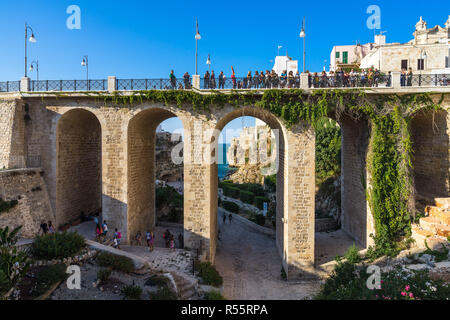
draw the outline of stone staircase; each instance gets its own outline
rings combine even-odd
[[[197,292],[198,281],[196,279],[183,274],[172,272],[171,273],[177,286],[178,296],[179,296],[179,300],[196,300],[199,298]]]
[[[426,217],[420,218],[419,224],[412,224],[412,238],[415,240],[418,247],[425,248],[425,240],[431,249],[438,249],[444,244],[448,243],[447,237],[450,237],[450,198],[434,198],[435,206],[428,205],[425,208]]]

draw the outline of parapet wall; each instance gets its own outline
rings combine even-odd
[[[39,169],[19,169],[15,170],[10,170],[0,171],[0,197],[5,201],[18,200],[18,204],[9,210],[4,212],[0,212],[0,229],[7,226],[11,229],[22,225],[21,236],[25,238],[31,238],[38,234],[41,222],[44,221],[51,221],[55,224],[55,218],[51,208],[46,186],[42,176],[43,172]]]

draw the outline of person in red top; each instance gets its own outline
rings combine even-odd
[[[236,89],[236,79],[235,72],[233,67],[231,67],[232,72],[231,77],[233,85],[233,89]]]

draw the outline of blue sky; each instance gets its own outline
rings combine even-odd
[[[83,55],[89,55],[89,73],[91,79],[106,78],[109,74],[122,78],[156,78],[167,77],[172,68],[179,77],[186,71],[193,74],[195,67],[195,19],[198,18],[202,38],[199,42],[199,73],[203,74],[207,68],[206,61],[208,53],[211,53],[212,69],[230,74],[230,66],[234,67],[238,76],[242,76],[249,70],[261,70],[271,68],[278,45],[282,45],[281,53],[288,53],[301,64],[302,44],[299,34],[302,17],[306,16],[307,51],[306,68],[312,70],[321,70],[334,45],[352,44],[357,41],[364,43],[373,41],[374,31],[367,28],[366,23],[368,16],[366,10],[369,5],[378,5],[381,10],[381,30],[386,31],[387,42],[408,42],[412,37],[415,24],[422,15],[430,27],[438,24],[442,26],[450,13],[449,1],[410,1],[307,1],[198,1],[148,1],[60,0],[20,1],[0,0],[0,81],[21,79],[24,71],[24,23],[28,22],[34,30],[37,42],[29,44],[29,61],[39,60],[39,79],[85,79],[85,69],[80,66]],[[78,5],[81,10],[81,30],[69,30],[66,26],[67,15],[66,10],[69,5]],[[35,73],[29,73],[29,77],[35,78]]]

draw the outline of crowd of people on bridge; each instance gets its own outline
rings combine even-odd
[[[217,76],[214,70],[205,72],[200,84],[202,89],[260,89],[283,88],[300,88],[300,75],[299,71],[295,72],[284,70],[278,75],[275,70],[255,71],[249,71],[245,77],[237,78],[233,67],[231,67],[231,74],[229,80],[222,70]],[[312,72],[306,71],[308,78],[308,88],[314,88],[345,87],[377,87],[382,84],[387,87],[392,86],[392,80],[391,71],[384,75],[376,68],[357,70],[352,69],[350,70],[338,69],[335,71]],[[173,69],[170,74],[170,83],[171,89],[192,89],[191,77],[187,71],[183,76],[183,84],[176,79]],[[412,72],[411,68],[407,71],[402,69],[401,78],[401,82],[402,86],[412,86]]]

